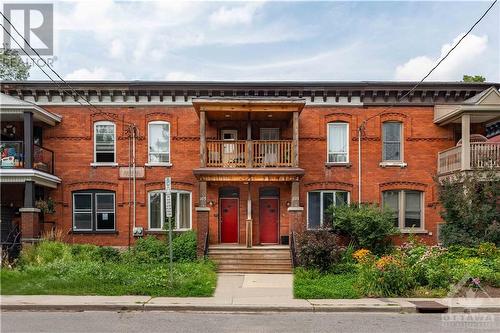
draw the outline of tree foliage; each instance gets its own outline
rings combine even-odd
[[[494,170],[473,170],[465,174],[449,178],[441,181],[439,185],[439,197],[442,207],[441,216],[446,223],[441,227],[441,240],[445,246],[454,244],[468,246],[474,246],[484,242],[491,242],[500,245],[500,178]]]
[[[23,61],[17,50],[6,48],[2,48],[0,51],[0,80],[20,80],[20,81],[28,79],[31,65]]]
[[[463,75],[463,82],[471,83],[480,82],[485,82],[486,78],[481,75]]]

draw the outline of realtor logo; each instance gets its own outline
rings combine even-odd
[[[7,19],[3,18],[3,23],[9,34],[5,33],[3,41],[6,48],[19,49],[19,47],[16,43],[13,38],[21,45],[23,50],[30,55],[35,55],[35,52],[31,49],[29,45],[42,56],[49,56],[53,54],[53,4],[9,3],[3,5],[3,13]]]

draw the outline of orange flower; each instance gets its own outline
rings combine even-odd
[[[386,256],[384,256],[377,260],[375,264],[378,269],[383,271],[384,270],[385,270],[388,265],[395,264],[397,265],[398,263],[397,259],[390,255]]]
[[[371,255],[371,251],[367,249],[361,249],[356,251],[352,255],[354,259],[361,263],[363,262],[366,262]]]

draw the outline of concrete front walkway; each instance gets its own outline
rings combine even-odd
[[[66,311],[107,310],[111,311],[122,310],[198,311],[259,312],[283,311],[294,312],[399,312],[413,313],[417,310],[414,301],[433,301],[448,307],[449,312],[500,312],[500,298],[450,299],[369,298],[357,299],[293,299],[293,274],[219,274],[217,287],[213,297],[197,298],[130,296],[1,296],[1,310],[8,310],[44,311],[53,310]]]

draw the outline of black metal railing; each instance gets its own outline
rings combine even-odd
[[[2,141],[0,144],[0,167],[4,169],[11,168],[25,168],[24,141]],[[35,144],[33,147],[33,159],[32,157],[33,169],[52,174],[54,173],[54,152],[51,150]]]
[[[208,258],[209,244],[209,232],[207,231],[205,236],[204,253],[204,257],[207,258]]]
[[[290,235],[290,248],[291,254],[292,268],[298,267],[297,266],[297,258],[296,251],[295,236],[295,232],[292,231]]]

